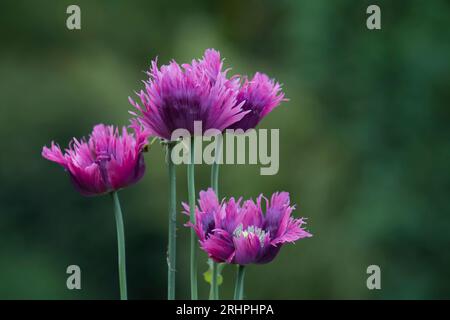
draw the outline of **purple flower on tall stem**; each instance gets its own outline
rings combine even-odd
[[[79,140],[75,138],[70,142],[69,147],[63,153],[58,145],[52,142],[50,148],[44,146],[42,152],[43,157],[60,165],[69,173],[71,180],[78,191],[82,194],[88,196],[103,194],[118,190],[133,184],[137,182],[143,175],[145,171],[145,165],[142,153],[147,143],[148,134],[138,125],[135,122],[132,126],[134,130],[134,135],[128,133],[125,127],[122,128],[122,134],[119,133],[119,129],[101,124],[95,126],[88,140],[83,139]]]
[[[241,108],[244,102],[237,100],[239,81],[238,77],[227,78],[227,70],[222,70],[222,62],[219,52],[208,48],[201,60],[193,60],[191,64],[185,64],[181,66],[175,61],[158,68],[156,59],[151,62],[151,67],[147,74],[150,78],[144,82],[145,89],[137,93],[140,103],[136,102],[130,97],[129,102],[138,110],[138,114],[132,112],[152,135],[167,140],[171,140],[171,135],[175,129],[186,129],[194,135],[194,121],[201,121],[203,131],[210,129],[216,129],[221,131],[243,118],[245,114]]]
[[[237,100],[238,103],[243,103],[242,109],[248,113],[239,121],[228,127],[231,129],[241,129],[245,131],[256,127],[260,122],[260,121],[283,101],[288,101],[284,98],[284,94],[281,90],[281,85],[270,78],[265,74],[257,72],[251,80],[246,79],[240,88]]]
[[[122,127],[122,134],[119,133],[119,129],[101,124],[95,126],[87,141],[84,139],[78,140],[74,138],[70,143],[64,154],[58,145],[53,142],[50,148],[44,146],[42,152],[43,157],[60,165],[68,172],[75,187],[82,194],[88,196],[110,193],[113,200],[117,234],[118,250],[118,260],[120,295],[122,301],[127,299],[127,288],[125,254],[125,241],[123,217],[118,194],[118,190],[136,183],[143,175],[145,171],[145,165],[142,153],[147,143],[148,133],[143,130],[135,120],[131,126],[134,130],[134,134],[129,134],[126,128]]]
[[[300,239],[313,236],[301,226],[306,222],[302,219],[294,219],[291,214],[295,207],[290,205],[290,198],[287,192],[274,193],[269,201],[261,195],[257,198],[256,203],[252,200],[242,201],[242,197],[236,201],[233,197],[227,201],[223,200],[220,204],[212,188],[200,192],[199,205],[196,209],[195,225],[190,223],[186,224],[195,230],[199,238],[201,248],[216,262],[244,265],[268,263],[274,259],[283,245],[288,242],[292,243]],[[184,203],[185,214],[190,214],[189,206]],[[263,214],[262,203],[264,198],[266,205],[265,214]]]
[[[171,141],[173,132],[178,129],[186,129],[192,137],[196,133],[194,125],[196,121],[201,122],[202,134],[211,129],[222,131],[243,118],[247,112],[242,110],[243,101],[237,101],[241,79],[237,77],[226,78],[228,70],[222,70],[223,64],[219,52],[212,49],[207,49],[202,59],[194,60],[189,64],[180,65],[175,61],[158,68],[156,60],[152,61],[150,70],[146,73],[150,78],[144,82],[145,89],[137,93],[140,103],[129,98],[130,103],[136,108],[138,112],[131,112],[151,134],[167,141]],[[168,279],[169,299],[174,298],[175,266],[175,218],[169,218],[169,241],[168,264],[169,274]],[[197,277],[196,236],[192,230],[191,235],[191,298],[195,300],[198,296],[197,289]],[[191,207],[195,207],[194,153],[191,152],[191,160],[188,166],[188,191]],[[172,185],[170,199],[170,208],[174,209],[175,187]],[[174,170],[170,170],[171,176],[170,181],[175,181]],[[194,150],[195,141],[191,138],[190,149]],[[171,210],[170,216],[176,212]],[[169,162],[169,168],[174,164]],[[172,159],[170,153],[168,159]]]

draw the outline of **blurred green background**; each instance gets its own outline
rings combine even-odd
[[[182,63],[200,57],[206,47],[219,49],[234,73],[250,74],[261,70],[283,83],[286,94],[290,99],[263,121],[261,128],[280,128],[280,170],[277,176],[260,176],[257,165],[221,166],[221,195],[251,197],[280,190],[289,191],[298,208],[294,215],[309,217],[308,227],[315,237],[284,247],[271,264],[248,267],[245,297],[252,299],[366,298],[371,299],[450,298],[450,177],[449,166],[450,152],[449,107],[450,3],[446,1],[251,0],[203,1],[8,1],[0,4],[0,128],[2,151],[0,160],[0,299],[118,299],[115,225],[110,197],[85,198],[76,193],[63,170],[40,156],[42,146],[54,140],[65,146],[71,138],[86,135],[97,122],[127,125],[131,107],[126,99],[140,88],[151,59],[158,55],[161,64],[173,58]],[[162,147],[156,143],[146,155],[147,173],[140,183],[121,192],[126,228],[129,297],[133,299],[164,299],[166,295],[167,179]],[[177,298],[189,298],[188,259],[188,230],[181,226],[187,218],[179,214]],[[382,12],[382,31],[369,31],[366,27],[366,9],[369,4],[379,4]],[[82,272],[82,291],[66,289],[66,267],[72,264],[80,265]],[[81,31],[69,31],[66,27],[66,8],[70,3],[81,6]],[[382,290],[369,291],[366,287],[366,267],[372,264],[380,265]],[[231,298],[234,282],[234,267],[226,267],[221,297]],[[186,201],[186,169],[178,167],[178,200]],[[197,189],[209,187],[209,167],[203,165],[197,169]],[[201,280],[200,297],[207,298],[208,286]],[[199,264],[201,273],[206,270],[206,258],[202,253]]]

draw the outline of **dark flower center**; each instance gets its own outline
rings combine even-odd
[[[206,238],[208,238],[210,234],[211,234],[215,227],[215,224],[214,217],[213,213],[210,213],[203,216],[202,225],[203,223],[203,229],[205,233]]]

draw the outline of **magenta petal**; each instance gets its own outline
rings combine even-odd
[[[189,216],[190,214],[190,207],[188,203],[182,202],[182,205],[183,209],[182,213]]]
[[[273,194],[266,210],[266,214],[264,218],[264,229],[271,234],[272,237],[277,237],[285,231],[291,213],[294,208],[289,206],[290,202],[289,195],[287,192],[282,192],[280,193],[275,193]]]
[[[284,94],[281,90],[281,85],[268,77],[267,75],[257,72],[251,81],[246,80],[240,90],[237,99],[238,103],[244,102],[242,109],[245,111],[249,111],[241,120],[231,125],[230,128],[235,129],[241,129],[245,131],[252,128],[255,128],[263,118],[281,103],[284,99]]]
[[[60,147],[53,142],[52,141],[50,149],[49,147],[44,146],[42,150],[42,156],[48,160],[55,162],[67,169],[67,162],[64,156],[61,151]]]
[[[224,232],[217,232],[212,234],[205,240],[200,242],[202,248],[208,255],[211,258],[215,261],[220,263],[225,262],[234,254],[234,247],[232,237],[228,233]]]
[[[304,223],[302,219],[296,219],[290,218],[286,229],[284,233],[278,237],[272,240],[271,244],[276,245],[281,244],[287,242],[295,242],[295,241],[303,238],[312,237],[312,234],[311,234],[302,228],[301,227]]]
[[[241,210],[241,217],[240,221],[243,225],[243,228],[246,229],[250,226],[253,226],[261,228],[263,225],[263,217],[261,207],[258,199],[258,204],[255,204],[253,200],[249,200],[245,201]]]
[[[81,168],[77,166],[72,163],[69,163],[69,169],[71,179],[75,187],[82,195],[89,196],[101,194],[107,192],[107,188],[105,184],[101,173],[97,164],[94,163],[87,167]]]
[[[143,155],[140,153],[137,158],[131,157],[126,159],[122,163],[114,159],[111,159],[108,164],[109,180],[111,187],[116,190],[126,187],[135,183],[140,180],[143,176],[145,172],[145,164]]]
[[[208,188],[208,190],[206,191],[200,191],[199,196],[199,206],[201,210],[201,211],[208,212],[212,212],[216,211],[219,206],[219,202],[217,197],[215,193],[212,188]]]
[[[269,245],[271,246],[266,246],[263,252],[260,257],[256,263],[259,264],[263,264],[271,262],[277,255],[281,248],[281,246],[277,246]]]
[[[152,61],[150,70],[146,74],[150,77],[144,83],[144,89],[137,93],[140,103],[136,102],[130,98],[129,100],[136,110],[140,122],[150,134],[168,140],[176,129],[185,129],[194,134],[194,121],[201,121],[203,132],[210,129],[224,130],[232,124],[242,119],[246,113],[241,112],[243,103],[237,101],[239,79],[227,79],[226,72],[222,70],[222,63],[219,52],[208,48],[201,60],[195,60],[190,64],[184,64],[180,66],[177,62],[173,61],[158,68],[156,60]]]
[[[145,171],[145,165],[142,152],[147,142],[148,132],[139,127],[136,122],[131,126],[134,131],[134,135],[128,133],[126,128],[122,128],[122,132],[112,126],[106,126],[102,124],[94,126],[93,130],[87,141],[81,140],[73,139],[63,155],[59,147],[52,143],[51,149],[44,147],[42,154],[44,158],[58,163],[68,170],[72,181],[77,190],[84,195],[97,195],[121,189],[135,183],[142,178]]]
[[[232,197],[227,201],[223,200],[220,204],[212,189],[200,192],[199,208],[197,208],[195,225],[187,224],[195,229],[199,237],[202,249],[213,259],[218,262],[244,265],[249,264],[263,264],[272,261],[276,256],[284,243],[298,240],[312,235],[302,228],[303,220],[290,217],[295,206],[290,206],[290,200],[288,192],[274,193],[267,203],[265,216],[262,212],[261,203],[263,196],[259,196],[256,203],[251,200],[246,200],[241,206],[242,198],[237,201]],[[185,211],[189,211],[188,205],[183,204]]]
[[[262,251],[261,243],[259,237],[254,234],[248,234],[248,236],[233,237],[235,248],[235,254],[233,262],[237,264],[244,265],[256,262],[261,255]]]

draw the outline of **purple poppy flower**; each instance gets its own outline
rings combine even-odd
[[[143,131],[140,126],[135,123],[131,126],[134,130],[134,135],[128,133],[126,128],[123,127],[121,136],[118,128],[101,124],[96,125],[87,142],[83,139],[79,140],[75,138],[70,142],[68,149],[63,153],[58,145],[52,142],[50,148],[44,146],[42,152],[43,157],[60,165],[69,172],[72,181],[78,191],[82,194],[87,196],[103,194],[123,188],[136,183],[143,175],[145,171],[145,165],[142,152],[147,143],[148,133]]]
[[[129,98],[130,103],[137,109],[139,114],[132,112],[139,120],[145,128],[149,130],[151,135],[170,140],[174,129],[187,129],[191,135],[194,134],[194,121],[201,121],[203,132],[209,129],[217,129],[221,131],[243,118],[245,114],[241,107],[244,102],[237,102],[239,79],[235,77],[228,79],[226,74],[228,70],[222,71],[222,62],[219,52],[209,49],[206,50],[202,59],[181,66],[173,60],[170,64],[158,68],[156,60],[152,61],[150,71],[147,72],[149,79],[144,81],[145,89],[136,94],[140,99],[140,104]]]
[[[237,100],[238,103],[244,103],[242,107],[243,110],[248,112],[241,120],[233,124],[228,128],[232,129],[241,129],[245,131],[256,127],[262,119],[283,101],[288,101],[284,98],[284,94],[281,90],[281,85],[268,77],[267,75],[257,72],[251,81],[246,79],[240,89]]]
[[[226,201],[219,202],[214,192],[211,188],[206,191],[200,191],[199,206],[195,209],[196,221],[195,226],[188,222],[187,226],[194,228],[199,238],[201,248],[215,261],[242,265],[267,263],[273,260],[284,243],[298,240],[312,235],[303,228],[304,220],[292,218],[291,214],[295,207],[290,205],[290,198],[287,192],[274,193],[269,201],[261,195],[257,198],[256,204],[253,200],[248,200],[242,203],[242,197],[236,201],[233,197]],[[183,202],[184,212],[189,215],[189,206]],[[266,202],[266,209],[264,215],[261,203],[264,198]]]

